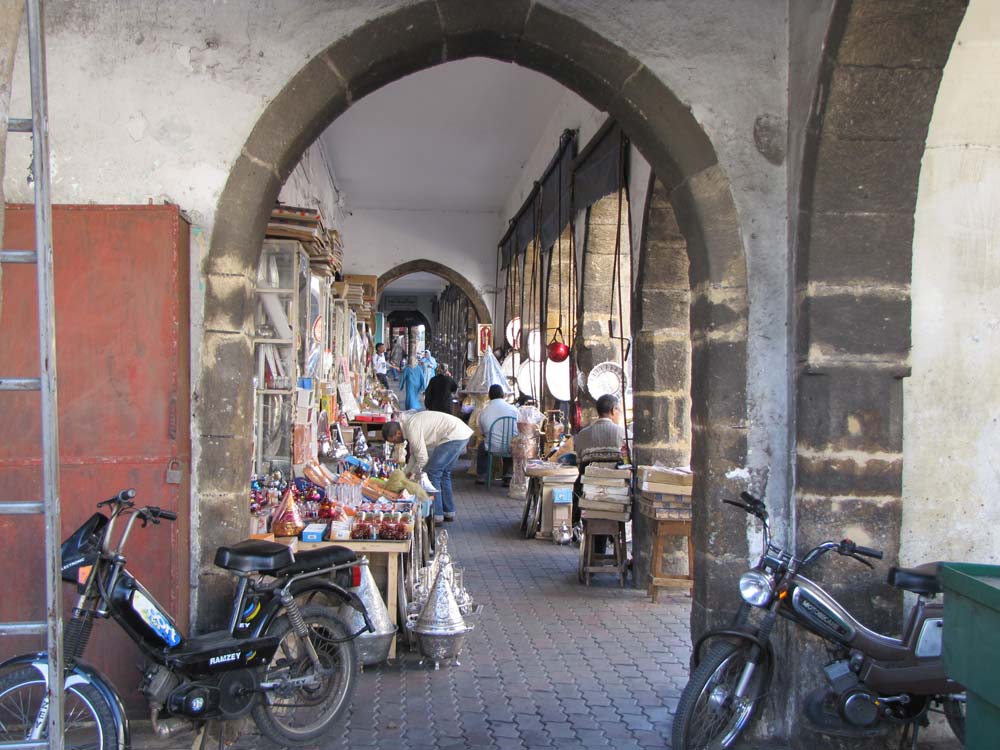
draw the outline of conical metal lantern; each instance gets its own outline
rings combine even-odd
[[[419,615],[408,623],[411,632],[417,636],[421,653],[435,663],[435,669],[439,669],[439,662],[443,660],[451,660],[458,664],[457,658],[464,644],[466,634],[472,629],[465,621],[462,615],[451,584],[452,569],[449,556],[439,555],[441,566],[429,593],[427,601]]]
[[[361,581],[359,586],[353,590],[364,605],[371,623],[374,628],[374,632],[365,631],[356,638],[355,642],[362,665],[369,666],[380,664],[387,660],[393,638],[398,628],[391,621],[389,613],[371,573],[367,558],[361,560]],[[353,633],[363,628],[365,624],[362,615],[348,604],[343,604],[338,614],[345,624],[348,633]]]

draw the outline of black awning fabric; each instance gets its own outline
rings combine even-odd
[[[511,260],[514,254],[513,247],[513,226],[505,235],[499,246],[501,261],[501,270],[505,270],[510,266]]]
[[[522,208],[516,219],[513,249],[515,255],[522,255],[530,245],[534,237],[536,230],[538,191],[534,190],[530,199]]]
[[[544,250],[550,248],[565,227],[569,224],[572,208],[572,168],[576,153],[576,134],[565,135],[552,165],[540,183],[540,245]]]
[[[618,191],[624,172],[621,161],[626,151],[622,149],[622,130],[615,122],[582,152],[573,165],[573,185],[574,199],[573,208],[578,211],[587,208],[605,196]]]

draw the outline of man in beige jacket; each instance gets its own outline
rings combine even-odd
[[[383,425],[382,434],[387,443],[396,444],[406,441],[409,449],[409,459],[405,470],[412,476],[418,476],[421,471],[426,472],[430,481],[438,490],[434,500],[434,514],[436,522],[453,521],[455,517],[455,507],[452,491],[451,472],[458,459],[465,451],[473,431],[460,419],[449,414],[433,411],[421,411]]]

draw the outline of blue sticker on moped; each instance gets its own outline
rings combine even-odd
[[[132,592],[131,603],[134,610],[145,623],[165,642],[171,647],[177,646],[181,641],[180,633],[159,610],[153,602],[137,589]]]

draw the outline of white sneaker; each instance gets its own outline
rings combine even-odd
[[[435,515],[434,518],[434,522],[437,524],[442,524],[446,518],[442,515]]]

